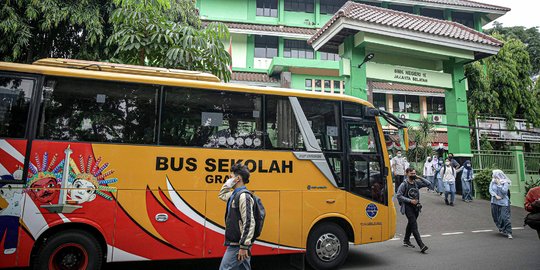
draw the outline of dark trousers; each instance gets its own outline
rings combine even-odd
[[[17,248],[18,238],[19,221],[19,217],[15,216],[0,216],[0,242],[3,237],[5,233],[4,249]]]
[[[411,233],[413,234],[419,247],[423,247],[425,245],[424,244],[421,239],[420,234],[418,230],[417,219],[419,215],[419,212],[415,206],[411,204],[406,203],[405,206],[405,214],[408,220],[406,231],[404,239],[405,242],[410,242],[410,239]]]
[[[395,193],[397,193],[399,187],[403,181],[404,179],[404,175],[396,175],[394,176],[395,182]]]

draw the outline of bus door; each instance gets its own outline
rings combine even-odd
[[[0,72],[0,190],[0,236],[0,243],[2,248],[0,254],[0,268],[8,266],[12,267],[18,265],[16,260],[21,240],[25,238],[24,230],[19,227],[19,219],[22,214],[23,200],[24,196],[23,187],[26,177],[26,171],[29,161],[27,153],[29,152],[29,143],[35,128],[29,123],[33,122],[33,111],[35,110],[36,88],[39,78],[35,76],[4,72]]]
[[[347,173],[345,174],[347,178],[346,188],[350,193],[348,194],[347,209],[348,214],[353,217],[355,226],[360,226],[361,230],[361,243],[377,242],[382,240],[382,233],[387,232],[388,208],[387,188],[384,173],[383,158],[381,154],[381,149],[375,121],[367,121],[364,119],[351,119],[344,119],[344,133],[346,150],[347,156],[345,164]]]

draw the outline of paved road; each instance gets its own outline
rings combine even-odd
[[[341,269],[453,269],[460,270],[473,269],[506,270],[510,269],[529,270],[540,269],[540,242],[535,231],[528,228],[523,228],[523,218],[526,212],[520,207],[512,207],[512,224],[514,228],[514,239],[510,240],[499,234],[491,219],[490,205],[488,201],[477,200],[472,203],[466,203],[457,198],[454,207],[446,206],[443,199],[436,194],[423,192],[421,200],[424,206],[419,221],[420,233],[425,236],[423,240],[430,248],[427,254],[420,254],[419,249],[406,248],[401,246],[406,224],[406,218],[398,213],[397,235],[395,240],[379,243],[360,246],[351,246],[349,257]],[[128,269],[132,270],[141,269],[217,269],[219,265],[219,260],[196,260],[185,262],[160,262],[111,264],[106,269]],[[290,258],[286,256],[271,256],[267,257],[257,257],[252,261],[253,269],[295,269],[290,266]]]

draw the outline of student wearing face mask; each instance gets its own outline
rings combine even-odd
[[[493,220],[499,230],[499,232],[508,237],[508,239],[513,239],[512,235],[511,214],[510,206],[509,189],[511,185],[511,180],[505,175],[503,171],[499,170],[492,170],[492,180],[489,187],[489,191],[491,196],[491,211]]]
[[[403,245],[407,247],[416,248],[410,241],[411,234],[413,235],[423,254],[428,248],[422,241],[418,230],[417,219],[422,208],[422,204],[420,204],[420,194],[419,190],[424,187],[431,187],[431,183],[425,179],[419,178],[417,177],[416,172],[413,168],[406,168],[407,179],[399,186],[397,193],[397,199],[400,205],[400,212],[406,216],[408,221],[404,238]]]
[[[403,158],[402,155],[401,151],[398,151],[396,156],[394,158],[393,157],[391,162],[392,166],[392,171],[394,176],[395,186],[395,190],[397,193],[398,188],[403,181],[404,179],[406,166],[405,165],[406,160],[405,162],[404,156]]]
[[[463,167],[457,172],[462,171],[461,177],[462,191],[462,200],[466,202],[472,202],[473,198],[472,197],[472,181],[474,177],[474,174],[472,166],[470,160],[465,160]]]
[[[455,186],[456,174],[456,170],[452,165],[451,161],[448,157],[445,161],[445,164],[441,171],[442,171],[442,180],[444,185],[445,201],[446,205],[454,206],[454,202],[456,190]],[[448,195],[450,195],[450,202],[448,199]]]
[[[427,180],[431,183],[431,187],[428,190],[434,191],[434,187],[435,185],[434,181],[435,175],[435,169],[433,165],[432,158],[433,157],[428,157],[425,162],[423,172],[423,176],[427,178]]]
[[[250,251],[254,238],[255,231],[254,200],[245,186],[249,181],[250,173],[247,167],[239,163],[232,166],[230,177],[222,187],[218,196],[219,198],[227,203],[225,218],[225,245],[227,248],[220,265],[220,270],[239,269],[251,269],[250,262]]]

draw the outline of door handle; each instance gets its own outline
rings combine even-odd
[[[155,216],[155,220],[158,222],[166,222],[168,219],[168,215],[164,213],[159,213]]]
[[[328,199],[327,198],[326,203],[331,204],[335,203],[335,199]]]

